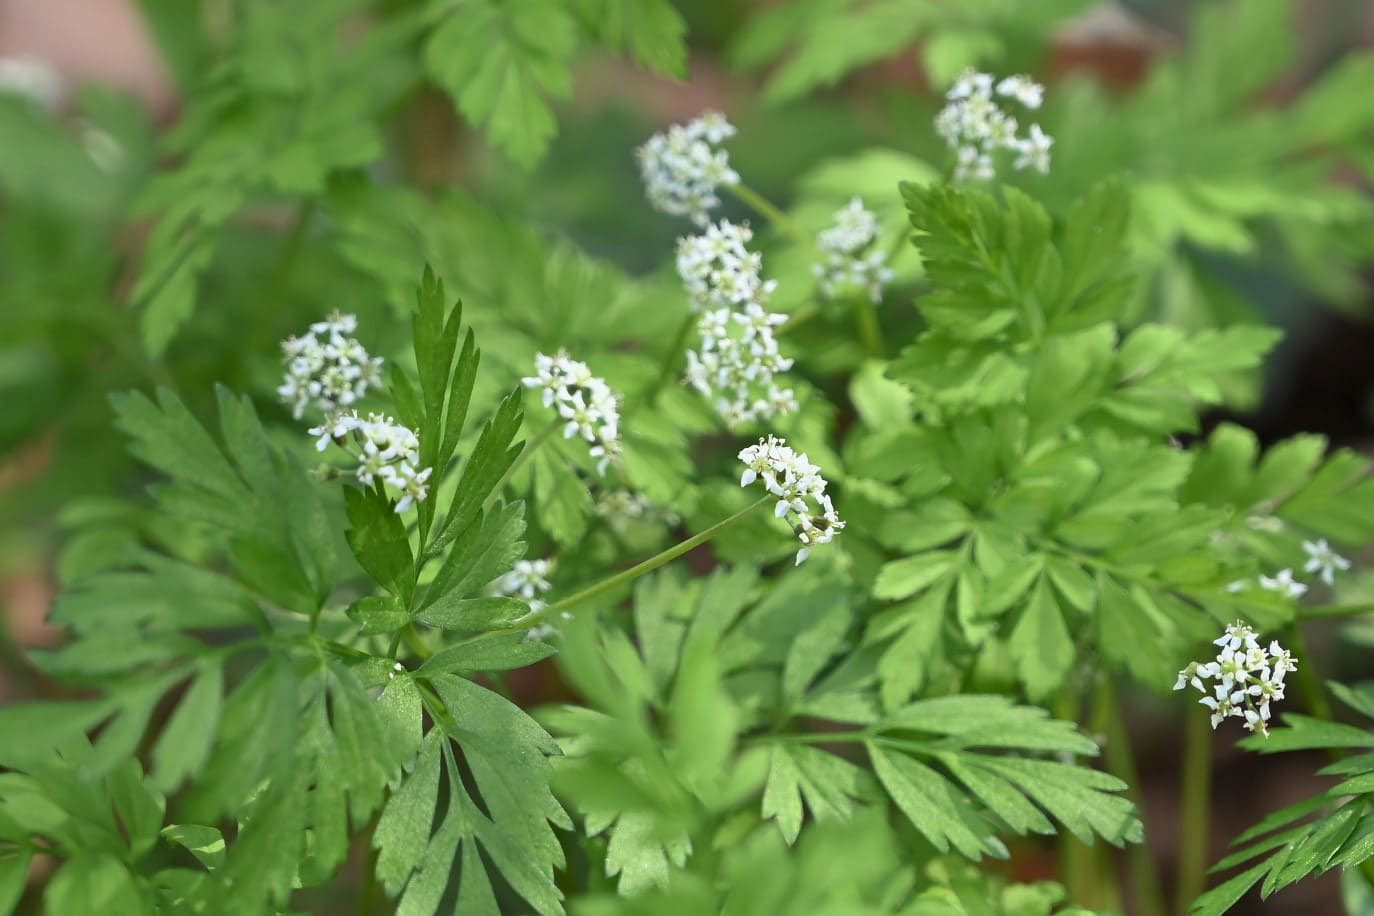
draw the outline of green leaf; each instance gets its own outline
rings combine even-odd
[[[790,846],[795,842],[800,831],[803,816],[800,783],[801,774],[789,752],[788,745],[778,742],[770,749],[770,766],[763,796],[761,813],[763,818],[774,818],[785,840]]]
[[[225,859],[226,845],[220,831],[213,827],[198,825],[170,825],[162,829],[161,834],[169,843],[185,848],[195,856],[207,869],[214,871],[222,865]]]
[[[1043,698],[1053,693],[1061,683],[1073,664],[1075,653],[1074,646],[1060,609],[1042,579],[1031,591],[1029,602],[1009,637],[1008,646],[1020,677],[1025,684],[1028,695],[1035,699]]]
[[[553,443],[548,443],[531,460],[533,479],[534,506],[540,525],[561,545],[574,544],[581,538],[586,529],[588,519],[594,508],[589,489]]]
[[[1268,737],[1256,734],[1240,741],[1241,746],[1263,753],[1275,753],[1294,750],[1374,747],[1374,734],[1351,726],[1293,713],[1285,713],[1283,717],[1284,727],[1272,730]]]
[[[0,914],[7,915],[13,913],[26,887],[29,869],[34,853],[28,849],[21,849],[7,858],[0,858]]]
[[[517,389],[502,400],[495,413],[484,425],[461,476],[447,515],[427,551],[427,557],[436,556],[481,513],[484,505],[525,444],[511,444],[522,423],[521,390]]]
[[[347,513],[351,527],[347,533],[348,543],[360,565],[375,581],[406,604],[410,602],[415,583],[412,552],[404,523],[386,498],[375,490],[348,487],[344,490]]]
[[[357,600],[346,609],[346,613],[349,618],[360,625],[359,634],[366,635],[389,633],[401,629],[411,621],[410,615],[394,596],[370,596]]]
[[[421,603],[422,609],[444,600],[461,599],[475,594],[499,576],[507,572],[524,553],[523,535],[525,527],[523,502],[496,505],[489,513],[478,512],[477,516],[454,541],[444,562],[427,588]]]
[[[462,633],[477,633],[508,627],[530,613],[529,605],[521,599],[501,596],[460,599],[446,597],[418,613],[415,620],[440,629]]]
[[[889,754],[871,741],[865,744],[876,775],[895,803],[917,829],[941,852],[948,851],[951,847],[967,857],[978,860],[984,852],[1005,856],[1005,850],[991,833],[990,826],[977,815],[962,797],[952,790],[949,783],[928,767],[906,756]]]
[[[432,33],[425,47],[425,65],[430,75],[453,98],[462,114],[471,122],[485,127],[491,141],[521,165],[530,166],[542,155],[557,127],[547,99],[566,97],[571,87],[570,63],[576,44],[576,24],[563,4],[548,0],[478,0],[452,8],[444,22]]]
[[[907,598],[937,582],[949,572],[958,558],[957,551],[943,550],[924,553],[889,562],[882,567],[873,586],[873,593],[877,598],[896,599]]]
[[[83,851],[65,863],[49,881],[44,895],[45,911],[56,916],[78,916],[95,913],[125,913],[148,912],[151,904],[125,865],[110,855],[92,851]]]
[[[611,47],[628,51],[637,64],[662,75],[682,79],[686,77],[686,24],[682,16],[669,0],[575,0],[573,7],[585,29],[599,37],[602,42]]]
[[[447,648],[436,653],[418,669],[418,673],[451,673],[467,675],[472,673],[509,670],[524,667],[549,657],[556,652],[556,648],[548,643],[529,637],[528,631],[521,630]]]
[[[1246,870],[1198,897],[1191,905],[1190,913],[1194,916],[1222,916],[1261,879],[1270,865],[1266,862]]]
[[[217,729],[223,690],[223,673],[220,664],[210,662],[202,666],[172,715],[152,751],[152,781],[161,791],[169,793],[179,788],[183,781],[198,774],[210,752]]]
[[[375,868],[376,875],[389,895],[397,897],[414,870],[421,867],[429,840],[439,792],[442,734],[437,728],[426,737],[421,754],[413,770],[389,799],[373,832],[372,844],[378,851]]]
[[[1095,832],[1115,845],[1143,840],[1143,830],[1129,800],[1116,794],[1127,787],[1115,777],[1083,767],[1047,761],[1007,757],[978,757],[978,765],[1003,777],[1043,807],[1086,844]]]

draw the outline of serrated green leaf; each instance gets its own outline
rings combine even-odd
[[[571,83],[570,64],[576,41],[576,24],[564,6],[551,0],[516,0],[500,3],[484,0],[455,7],[430,37],[424,50],[427,72],[449,93],[466,119],[485,128],[492,142],[522,165],[530,166],[541,156],[557,128],[547,98],[567,96]]]
[[[424,747],[414,769],[388,800],[373,832],[372,844],[378,851],[375,869],[376,875],[391,896],[397,896],[414,870],[421,867],[430,836],[439,791],[441,731],[435,730],[424,740]]]
[[[481,512],[454,541],[445,560],[429,585],[421,602],[422,609],[449,599],[469,598],[510,568],[524,553],[524,543],[521,539],[525,529],[523,502],[496,505],[489,513]]]
[[[415,583],[412,552],[404,523],[386,498],[375,490],[347,487],[344,491],[350,527],[347,534],[348,543],[360,565],[379,584],[406,604],[410,602]]]
[[[959,557],[957,551],[943,550],[924,553],[889,562],[882,567],[873,586],[873,593],[877,598],[896,599],[907,598],[935,583],[950,572]]]
[[[795,842],[801,827],[803,813],[800,786],[800,773],[792,759],[786,744],[778,743],[771,748],[769,773],[763,794],[761,813],[763,817],[775,819],[785,841],[790,845]]]
[[[587,30],[595,34],[608,46],[628,51],[637,64],[660,74],[681,79],[686,77],[686,24],[679,12],[668,0],[577,0],[572,7]]]
[[[223,690],[223,673],[220,664],[208,663],[202,666],[172,715],[152,751],[152,781],[163,792],[174,792],[184,781],[199,772],[211,749],[217,729]]]
[[[470,674],[478,672],[501,671],[521,668],[550,657],[558,650],[547,642],[530,638],[527,631],[518,631],[462,645],[453,646],[438,652],[422,665],[418,672]]]
[[[370,596],[354,602],[346,610],[347,617],[360,625],[359,634],[368,635],[393,632],[402,628],[410,622],[411,617],[395,596]]]
[[[1029,696],[1036,698],[1046,697],[1056,690],[1073,664],[1075,652],[1062,612],[1042,580],[1031,590],[1029,601],[1008,640],[1008,647],[1016,663],[1019,676],[1025,684]]]

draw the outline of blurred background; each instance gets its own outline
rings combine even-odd
[[[379,130],[320,115],[334,148],[354,149],[304,178],[280,162],[260,193],[197,211],[213,248],[173,218],[182,197],[204,192],[267,124],[248,100],[212,101],[231,87],[271,80],[294,46],[269,16],[253,17],[234,0],[0,0],[0,703],[57,692],[23,655],[61,639],[44,621],[53,595],[112,532],[72,533],[95,518],[138,526],[136,496],[146,482],[110,425],[109,392],[166,385],[203,406],[215,381],[250,392],[268,410],[277,379],[277,341],[334,308],[356,312],[400,338],[394,292],[364,240],[349,237],[352,169],[421,191],[456,211],[461,228],[430,243],[487,245],[503,226],[528,225],[652,284],[683,227],[645,204],[631,150],[656,129],[716,107],[739,127],[731,161],[751,185],[786,207],[863,191],[888,221],[902,219],[894,182],[947,168],[947,156],[930,125],[943,88],[967,64],[1034,75],[1049,86],[1045,126],[1056,138],[1052,175],[1024,179],[1026,188],[1058,212],[1095,180],[1122,175],[1132,186],[1142,286],[1135,312],[1197,328],[1259,318],[1288,332],[1260,391],[1238,394],[1234,418],[1269,441],[1300,431],[1324,433],[1337,445],[1374,452],[1374,73],[1374,4],[1366,0],[1249,0],[1223,7],[1192,3],[982,0],[677,0],[689,44],[685,80],[653,75],[624,57],[589,48],[573,57],[570,95],[556,101],[557,131],[539,162],[488,142],[401,53],[331,76],[360,91]],[[1321,757],[1245,755],[1226,731],[1216,735],[1212,860],[1261,813],[1311,794]],[[1147,834],[1168,878],[1177,849],[1179,703],[1169,696],[1131,696],[1129,729],[1142,769]],[[1374,627],[1332,622],[1307,634],[1324,674],[1347,682],[1370,677]],[[1329,875],[1237,912],[1341,912],[1339,880]],[[405,2],[339,3],[345,28],[359,34],[405,13]],[[1031,849],[1017,859],[1022,879],[1054,876],[1054,856]],[[893,305],[884,329],[899,335],[917,319],[911,308]],[[195,145],[219,144],[220,165],[198,170]],[[242,75],[222,72],[226,47],[250,62]],[[556,687],[536,676],[521,687],[534,702]],[[1374,582],[1360,577],[1343,598],[1370,601]],[[147,317],[168,313],[166,332]]]

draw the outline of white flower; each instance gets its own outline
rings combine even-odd
[[[730,426],[737,426],[793,412],[798,408],[793,391],[778,384],[777,376],[791,369],[794,361],[781,354],[773,328],[786,321],[786,316],[767,312],[752,302],[743,312],[733,312],[725,308],[703,313],[698,328],[701,338],[699,349],[687,352],[686,380],[711,402]]]
[[[785,440],[770,435],[739,452],[738,459],[746,465],[741,477],[741,487],[747,487],[760,479],[768,493],[776,497],[775,515],[780,518],[787,518],[803,545],[795,556],[798,565],[806,559],[815,545],[828,543],[846,525],[838,516],[826,491],[827,481],[821,476],[819,467],[810,463],[805,454],[798,454],[785,444]]]
[[[1050,166],[1050,149],[1054,141],[1044,133],[1038,124],[1033,124],[1029,129],[1027,138],[1017,141],[1013,141],[1011,147],[1019,154],[1012,166],[1018,170],[1031,167],[1043,174],[1048,174]]]
[[[636,153],[648,199],[654,207],[669,214],[686,216],[703,227],[707,222],[709,211],[721,202],[715,191],[718,185],[739,183],[739,175],[729,167],[728,154],[717,146],[735,133],[734,127],[719,113],[709,111],[684,125],[672,125],[667,131],[653,135]]]
[[[512,569],[496,580],[492,585],[492,591],[498,595],[522,598],[531,604],[531,608],[537,611],[543,607],[543,602],[539,601],[539,596],[550,590],[552,586],[548,578],[553,568],[553,561],[549,559],[517,560]]]
[[[1288,671],[1296,670],[1296,661],[1276,641],[1272,641],[1267,649],[1260,644],[1254,630],[1237,620],[1213,643],[1221,648],[1214,661],[1204,664],[1193,662],[1180,672],[1174,688],[1179,690],[1190,684],[1205,695],[1198,701],[1211,710],[1211,724],[1214,729],[1228,717],[1241,717],[1246,728],[1267,735],[1271,712],[1270,703],[1284,700],[1284,677]],[[1204,681],[1217,680],[1209,694]]]
[[[1289,597],[1297,598],[1301,596],[1308,590],[1308,586],[1295,580],[1291,569],[1283,569],[1273,577],[1259,576],[1259,585],[1266,590],[1282,593]]]
[[[536,375],[522,379],[525,387],[542,389],[544,406],[554,408],[564,423],[564,438],[578,437],[589,443],[589,454],[598,460],[597,473],[604,475],[609,464],[620,454],[619,413],[618,397],[601,378],[593,376],[586,364],[572,359],[561,351],[553,356],[536,354]]]
[[[997,95],[1014,98],[1024,106],[1033,110],[1038,109],[1042,105],[1044,87],[1024,75],[1015,75],[1002,79],[997,86]]]
[[[324,321],[314,323],[303,336],[286,338],[282,343],[283,359],[287,367],[285,379],[276,391],[283,401],[291,405],[294,418],[299,419],[310,404],[327,411],[350,406],[363,397],[370,387],[381,385],[381,358],[371,358],[359,342],[351,336],[357,329],[356,317],[336,312]]]
[[[834,225],[819,234],[818,246],[825,257],[823,261],[812,266],[822,291],[827,296],[834,297],[852,289],[862,289],[875,304],[881,301],[883,287],[893,279],[895,273],[886,266],[887,254],[880,250],[863,251],[876,240],[878,229],[877,217],[865,208],[861,199],[856,197],[843,209],[836,213]]]
[[[331,415],[322,425],[309,429],[310,435],[317,437],[316,450],[323,451],[332,441],[359,461],[354,473],[359,482],[365,486],[380,484],[384,489],[393,491],[400,496],[394,510],[399,514],[407,511],[414,503],[426,500],[432,468],[419,469],[419,439],[413,431],[382,414],[373,413],[363,420],[354,410]]]
[[[1310,573],[1320,571],[1320,577],[1329,587],[1334,581],[1334,574],[1337,569],[1344,571],[1350,569],[1351,564],[1348,559],[1335,553],[1324,538],[1314,542],[1308,541],[1302,545],[1309,558],[1304,567],[1305,571]]]
[[[947,104],[935,118],[936,131],[956,155],[955,179],[963,181],[971,178],[985,180],[995,177],[994,155],[1001,149],[1017,153],[1013,169],[1034,168],[1043,173],[1049,170],[1052,138],[1045,134],[1038,124],[1031,124],[1025,137],[1018,136],[1018,124],[1015,118],[1000,107],[994,95],[994,79],[990,74],[968,71],[958,79],[946,95]],[[1025,76],[1010,76],[995,85],[995,96],[1013,100],[1031,110],[1038,109],[1043,101],[1044,87]]]
[[[753,234],[748,225],[722,220],[707,227],[703,234],[679,238],[677,250],[677,269],[687,291],[693,311],[723,308],[741,308],[751,303],[764,304],[776,287],[776,281],[762,281],[762,256],[745,248]]]
[[[63,94],[63,80],[60,74],[47,60],[35,56],[23,55],[17,56],[0,57],[0,95],[12,94],[23,97],[40,107],[51,111],[57,107]]]

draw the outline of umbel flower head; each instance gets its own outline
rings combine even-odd
[[[1019,136],[1017,119],[1000,107],[998,99],[1013,100],[1030,110],[1038,109],[1043,100],[1043,87],[1025,76],[1010,76],[997,83],[990,74],[968,70],[960,77],[946,95],[947,104],[935,118],[936,131],[956,155],[955,180],[994,178],[996,173],[995,156],[1000,149],[1017,154],[1012,166],[1017,170],[1032,168],[1047,174],[1050,166],[1050,149],[1054,141],[1036,123],[1030,126],[1025,136]]]
[[[1266,648],[1261,645],[1254,630],[1239,621],[1226,628],[1225,633],[1213,643],[1220,648],[1215,660],[1205,663],[1191,663],[1180,672],[1174,690],[1181,690],[1190,684],[1204,694],[1199,702],[1211,710],[1211,724],[1214,729],[1228,717],[1242,718],[1246,729],[1267,735],[1271,712],[1270,704],[1284,699],[1286,674],[1297,667],[1297,661],[1274,640]]]
[[[687,291],[693,311],[726,308],[738,309],[750,304],[764,305],[776,287],[776,281],[763,281],[762,276],[762,255],[745,248],[753,236],[747,223],[738,224],[723,220],[707,227],[703,234],[679,238],[677,249],[677,269]]]
[[[308,332],[298,337],[290,337],[282,342],[283,357],[287,367],[286,376],[277,391],[284,402],[291,405],[294,418],[299,419],[310,404],[327,411],[350,406],[365,395],[369,388],[381,384],[382,359],[370,357],[364,347],[352,335],[358,327],[355,316],[336,312],[323,321],[312,324]]]
[[[687,353],[686,380],[710,401],[730,426],[737,426],[793,412],[798,408],[793,390],[779,385],[776,377],[791,368],[794,361],[782,355],[773,328],[786,320],[786,315],[767,313],[761,306],[751,303],[740,313],[723,307],[704,313],[699,322],[700,346]]]
[[[838,516],[826,491],[827,481],[821,476],[819,467],[810,463],[805,453],[799,454],[785,444],[785,440],[771,435],[738,452],[738,458],[746,466],[741,476],[741,487],[747,487],[756,481],[761,481],[769,493],[776,497],[775,516],[788,519],[803,546],[796,554],[797,566],[806,559],[815,545],[829,543],[845,525]]]
[[[875,304],[881,301],[883,287],[893,279],[895,273],[886,266],[887,253],[872,247],[879,231],[876,216],[865,208],[861,199],[855,196],[847,206],[835,214],[835,223],[818,235],[818,245],[825,260],[812,266],[823,294],[833,297],[852,289],[864,290]]]
[[[735,133],[735,129],[720,113],[709,111],[684,125],[673,125],[666,131],[653,135],[636,153],[648,199],[657,210],[673,215],[687,216],[700,226],[706,225],[709,211],[721,203],[716,191],[720,184],[738,184],[739,176],[729,165],[728,154],[717,146]]]
[[[603,476],[609,464],[620,452],[618,399],[612,390],[601,378],[593,376],[585,363],[570,358],[562,351],[552,356],[536,354],[536,374],[522,380],[525,387],[542,389],[543,405],[553,407],[564,421],[564,438],[579,436],[588,443],[591,456],[598,459],[597,472]]]
[[[324,451],[332,441],[357,459],[358,465],[353,472],[360,483],[370,486],[378,482],[399,496],[395,511],[402,514],[416,502],[424,501],[427,495],[427,484],[432,472],[431,468],[419,469],[419,439],[413,431],[382,414],[372,413],[364,420],[354,410],[334,414],[322,424],[309,430],[310,435],[318,437],[317,450]]]
[[[711,402],[729,425],[736,426],[796,411],[795,392],[778,384],[775,377],[791,368],[793,361],[781,355],[774,329],[786,321],[786,315],[767,312],[763,306],[776,287],[775,281],[762,281],[762,256],[745,248],[753,236],[747,225],[722,220],[699,235],[679,240],[677,264],[694,311],[702,315],[698,321],[699,345],[687,353],[686,381]]]

